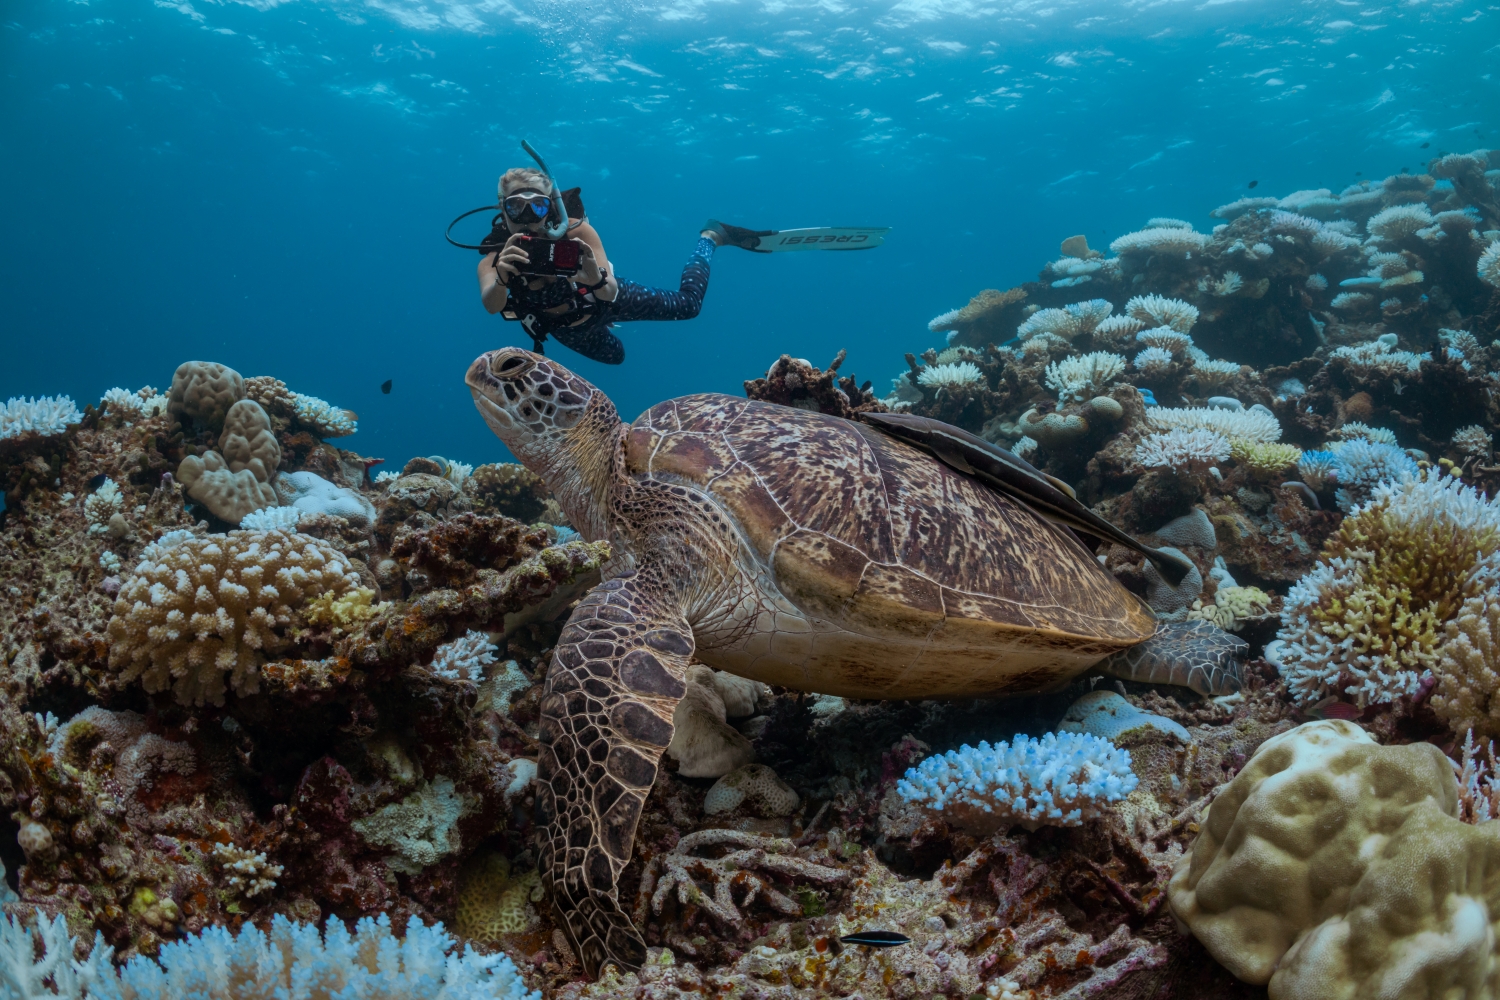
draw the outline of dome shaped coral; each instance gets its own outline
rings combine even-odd
[[[141,679],[147,691],[172,690],[181,705],[223,704],[226,674],[237,695],[257,692],[261,664],[291,646],[290,630],[302,624],[301,608],[313,599],[330,594],[338,596],[360,588],[360,579],[343,555],[312,536],[278,531],[235,531],[225,535],[193,536],[186,532],[172,532],[143,551],[141,561],[122,586],[108,628],[111,664],[125,682]]]

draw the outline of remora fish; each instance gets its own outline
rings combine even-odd
[[[970,475],[997,491],[1021,502],[1049,520],[1088,535],[1121,544],[1147,557],[1173,587],[1179,585],[1193,566],[1186,558],[1148,547],[1085,507],[1075,496],[1071,486],[1036,469],[1021,458],[962,429],[933,419],[905,413],[862,413],[860,419],[887,434],[924,450],[959,472]]]
[[[860,945],[877,948],[888,948],[910,943],[911,939],[896,932],[873,930],[847,935],[840,938],[841,943]]]

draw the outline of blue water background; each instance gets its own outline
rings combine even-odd
[[[628,419],[657,400],[706,389],[735,393],[785,351],[822,365],[847,347],[846,371],[886,392],[905,351],[942,345],[925,323],[980,290],[1032,280],[1068,235],[1085,233],[1095,248],[1161,214],[1210,227],[1213,207],[1238,197],[1345,184],[1423,165],[1433,153],[1500,146],[1500,8],[1470,3],[913,2],[872,4],[679,0],[664,5],[544,2],[9,0],[0,37],[0,182],[7,198],[0,252],[0,395],[69,393],[83,406],[111,387],[167,386],[179,361],[213,359],[358,411],[361,429],[346,445],[398,464],[428,453],[475,463],[506,457],[474,411],[461,375],[479,351],[526,340],[477,303],[474,254],[447,247],[441,230],[458,211],[492,202],[497,174],[524,161],[519,138],[535,141],[565,186],[578,184],[621,276],[672,287],[705,216],[751,226],[892,225],[887,245],[871,252],[763,256],[720,250],[703,314],[693,322],[624,325],[627,363],[613,368],[554,352],[609,393]]]

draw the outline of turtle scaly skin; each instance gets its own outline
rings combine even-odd
[[[635,969],[645,959],[645,944],[618,902],[618,881],[631,853],[636,824],[668,743],[690,660],[771,684],[855,698],[987,697],[1052,689],[1115,654],[1142,648],[1132,662],[1112,661],[1129,677],[1176,680],[1216,693],[1239,685],[1233,653],[1205,665],[1194,659],[1214,644],[1202,635],[1152,643],[1158,623],[1148,607],[1118,583],[1074,537],[1023,503],[872,427],[798,409],[721,395],[692,395],[656,405],[626,428],[605,394],[555,362],[519,348],[504,348],[478,357],[466,378],[482,417],[520,460],[545,480],[573,526],[589,541],[607,540],[613,549],[599,585],[577,606],[561,634],[543,689],[537,802],[544,836],[539,866],[557,919],[591,977],[609,963]]]

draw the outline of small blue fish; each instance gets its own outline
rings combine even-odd
[[[839,939],[844,943],[879,948],[888,948],[911,943],[911,938],[895,932],[874,930],[844,936]]]

